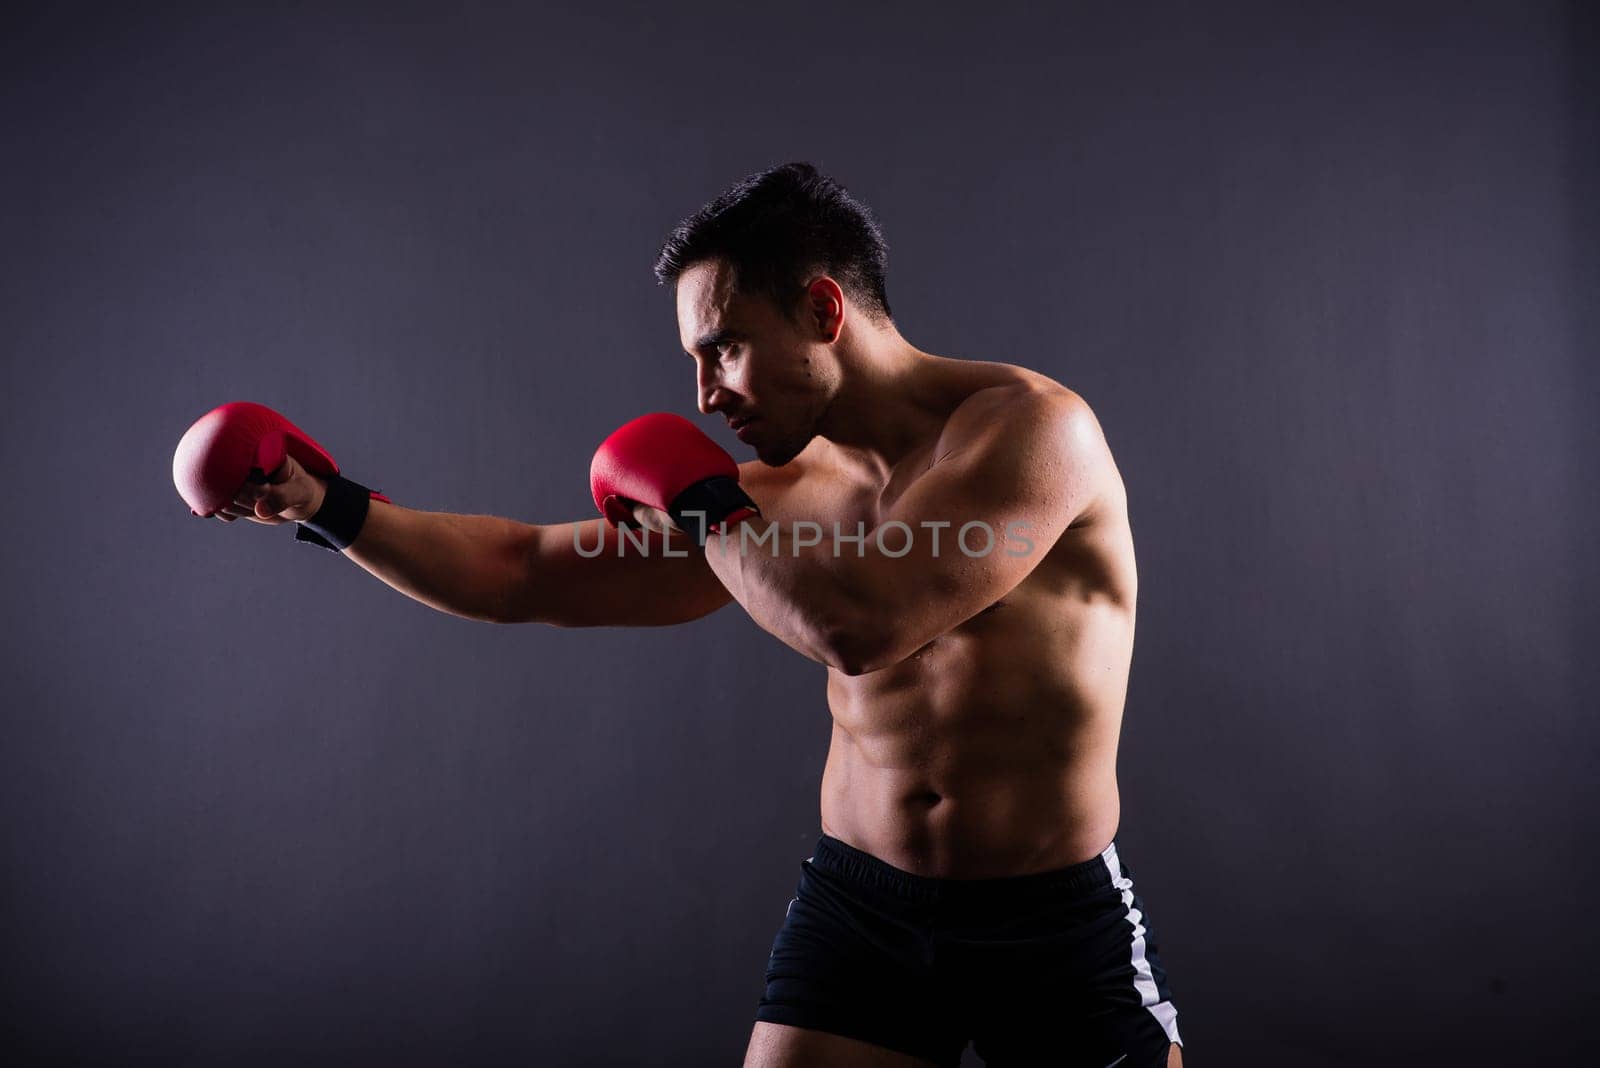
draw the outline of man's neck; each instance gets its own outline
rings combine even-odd
[[[841,383],[819,424],[818,435],[828,441],[841,459],[887,477],[896,464],[940,429],[946,415],[940,410],[930,381],[938,358],[915,348],[894,330],[875,333],[865,345],[841,355]]]

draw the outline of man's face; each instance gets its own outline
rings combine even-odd
[[[722,413],[742,441],[754,448],[759,459],[770,466],[782,466],[798,455],[815,436],[817,424],[832,395],[838,373],[819,331],[807,333],[805,319],[794,323],[769,298],[734,293],[732,271],[721,261],[712,260],[690,265],[677,280],[677,308],[681,345],[696,360],[698,408],[704,413]]]

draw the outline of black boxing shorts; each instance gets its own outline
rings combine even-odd
[[[1165,1068],[1170,1043],[1180,1043],[1175,1010],[1147,915],[1113,843],[1098,857],[1057,871],[981,880],[934,879],[907,873],[825,834],[802,865],[798,888],[771,950],[757,1020],[839,1034],[955,1068],[969,1040],[989,1068],[1047,1064],[1107,1068]]]

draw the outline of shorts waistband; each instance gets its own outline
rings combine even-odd
[[[1016,876],[976,879],[944,879],[915,875],[824,833],[819,839],[810,863],[819,870],[834,873],[898,899],[925,904],[948,903],[1014,902],[1073,895],[1084,895],[1111,889],[1124,877],[1114,841],[1097,857],[1060,869]]]

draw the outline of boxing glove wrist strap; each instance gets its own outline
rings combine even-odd
[[[352,544],[359,534],[369,510],[370,500],[374,497],[387,500],[375,491],[338,475],[332,475],[327,481],[325,497],[318,511],[310,518],[299,523],[295,539],[324,547],[332,551],[341,552]]]
[[[675,524],[703,547],[712,531],[721,532],[725,523],[758,514],[759,510],[735,478],[719,476],[701,481],[680,493],[671,503],[668,510]]]

